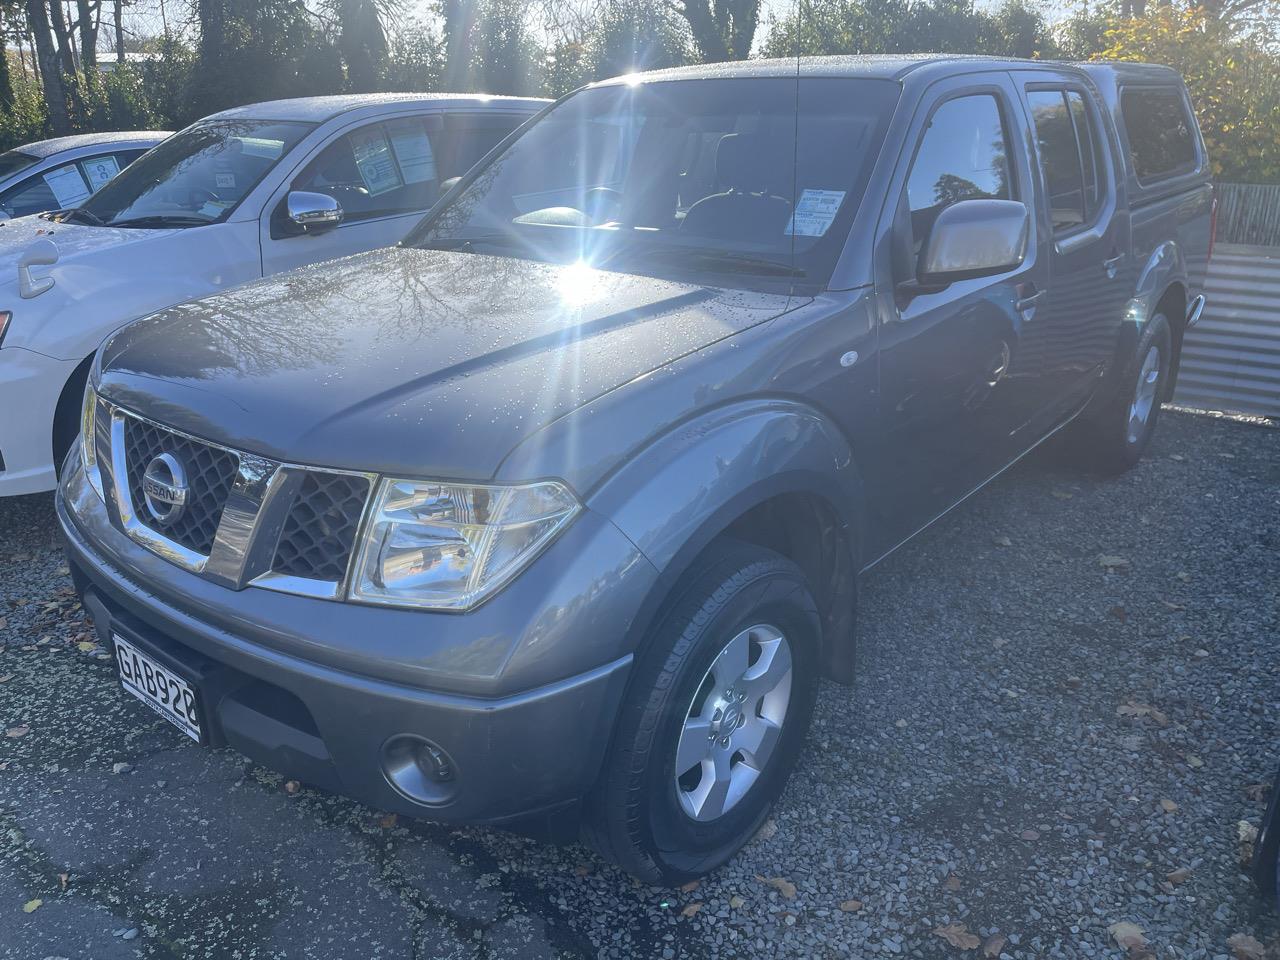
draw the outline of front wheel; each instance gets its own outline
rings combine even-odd
[[[801,571],[786,558],[757,546],[727,541],[715,544],[682,581],[688,587],[665,613],[640,654],[600,782],[589,803],[586,838],[605,856],[647,883],[679,884],[707,873],[731,858],[758,830],[790,775],[807,732],[816,689],[819,633],[818,609]]]

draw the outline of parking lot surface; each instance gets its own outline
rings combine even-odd
[[[808,750],[774,817],[743,854],[713,877],[682,891],[643,887],[579,847],[549,847],[508,833],[411,822],[285,781],[229,750],[205,751],[118,690],[111,665],[75,602],[55,536],[51,496],[0,501],[0,958],[125,958],[836,957],[1260,957],[1263,945],[1280,954],[1280,922],[1256,903],[1240,865],[1280,756],[1280,429],[1167,410],[1149,457],[1130,475],[1109,481],[1072,469],[1054,449],[1033,456],[878,567],[862,584],[860,678],[851,689],[824,683]]]

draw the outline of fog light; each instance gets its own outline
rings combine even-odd
[[[459,789],[456,766],[443,748],[421,736],[403,733],[387,741],[382,750],[382,769],[389,783],[401,794],[413,802],[432,805],[442,805],[453,800]]]

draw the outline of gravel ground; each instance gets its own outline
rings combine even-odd
[[[1228,958],[1232,935],[1251,935],[1280,957],[1280,920],[1258,906],[1240,866],[1240,821],[1258,823],[1280,750],[1280,429],[1168,410],[1149,458],[1128,477],[1106,481],[1075,473],[1051,451],[1033,457],[879,567],[863,583],[861,677],[852,688],[824,685],[809,749],[772,822],[737,860],[690,891],[644,888],[577,847],[553,848],[504,833],[410,822],[304,788],[293,793],[279,778],[230,751],[204,751],[117,691],[109,662],[84,631],[55,541],[50,497],[0,500],[0,727],[0,924],[0,958],[311,957],[983,957],[1120,957],[1112,925],[1136,924],[1156,957]],[[1235,940],[1238,960],[1252,960],[1249,941]]]

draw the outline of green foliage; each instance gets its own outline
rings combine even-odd
[[[431,24],[419,19],[409,23],[391,39],[387,59],[382,72],[380,89],[387,91],[429,92],[440,89],[445,65],[444,41],[440,32]]]
[[[21,145],[47,137],[47,113],[42,93],[31,75],[14,71],[11,76],[14,104],[11,110],[0,112],[0,151],[8,150]]]
[[[796,10],[773,22],[762,45],[766,56],[931,52],[954,53],[983,53],[992,55],[1028,57],[1052,55],[1056,52],[1042,13],[1023,0],[1006,0],[996,9],[978,9],[972,0],[805,0]]]

